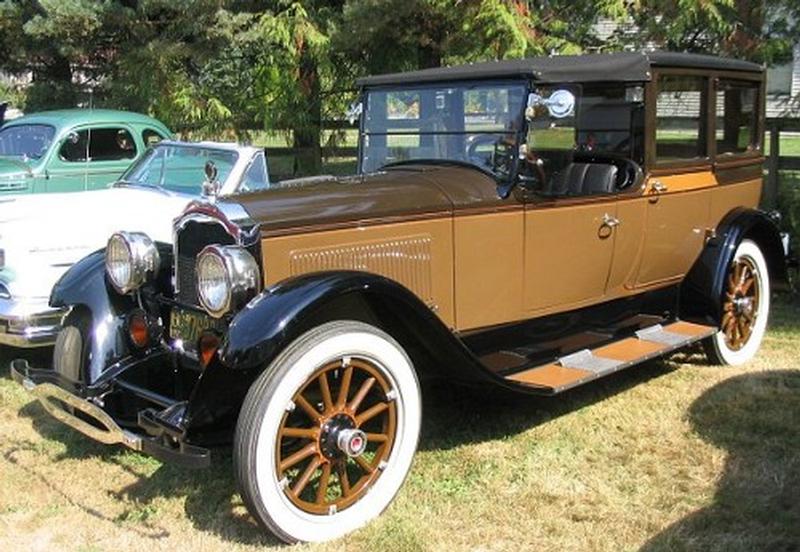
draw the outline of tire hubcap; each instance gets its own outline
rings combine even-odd
[[[395,441],[398,415],[394,391],[379,364],[366,359],[345,357],[322,367],[313,374],[295,394],[282,419],[276,445],[276,475],[286,495],[293,504],[307,513],[327,515],[341,511],[357,502],[381,476]]]

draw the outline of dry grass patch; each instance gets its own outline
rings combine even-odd
[[[490,390],[468,390],[438,386],[426,390],[423,435],[415,466],[397,500],[379,520],[341,541],[319,546],[299,546],[300,550],[462,550],[466,551],[541,550],[800,550],[800,320],[797,303],[782,302],[775,309],[771,328],[758,359],[742,368],[709,367],[699,350],[677,355],[668,361],[652,362],[553,399],[500,396]],[[8,378],[7,351],[0,370],[0,550],[148,551],[183,549],[214,550],[262,550],[282,547],[256,527],[234,490],[230,454],[221,450],[212,469],[193,473],[122,449],[101,446],[56,423]]]

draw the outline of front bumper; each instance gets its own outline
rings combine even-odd
[[[29,301],[17,299],[13,297],[0,297],[0,345],[5,345],[23,348],[41,347],[54,344],[67,310],[63,309],[55,309],[49,306],[46,299],[33,300]]]
[[[210,450],[181,442],[174,446],[167,444],[158,438],[133,432],[120,427],[114,419],[98,405],[69,391],[65,387],[75,388],[74,384],[67,383],[56,371],[31,368],[26,360],[19,359],[11,362],[10,370],[12,379],[21,385],[38,399],[47,412],[58,420],[89,437],[104,444],[120,444],[166,462],[174,463],[193,468],[203,468],[210,465]]]

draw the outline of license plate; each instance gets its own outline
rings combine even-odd
[[[219,330],[223,329],[223,323],[204,314],[189,310],[174,308],[170,314],[170,336],[174,339],[179,339],[183,341],[184,345],[189,348],[194,349],[202,333],[207,330]]]

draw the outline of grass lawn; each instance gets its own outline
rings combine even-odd
[[[800,303],[783,300],[774,307],[770,329],[758,358],[744,367],[711,367],[697,350],[643,365],[553,399],[512,398],[439,386],[426,389],[423,434],[413,471],[393,505],[374,523],[339,542],[301,546],[299,550],[437,550],[492,551],[543,550],[796,550],[800,539],[800,405]],[[56,422],[7,376],[10,351],[3,351],[0,372],[0,550],[142,551],[173,550],[265,550],[282,548],[255,526],[234,490],[230,453],[220,452],[209,471],[186,471],[120,448],[98,445]]]

